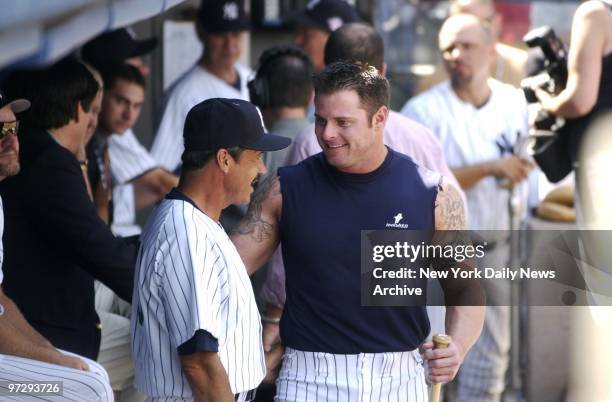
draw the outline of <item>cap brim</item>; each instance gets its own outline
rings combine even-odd
[[[250,149],[260,151],[275,151],[283,149],[287,147],[291,144],[291,139],[289,138],[273,134],[265,134],[256,141],[254,143],[242,145],[242,148]]]
[[[152,51],[158,44],[158,38],[150,38],[143,40],[137,40],[137,44],[134,48],[131,53],[128,57],[135,57],[144,55]]]
[[[30,108],[31,104],[29,100],[23,99],[18,99],[9,103],[14,114],[15,113],[19,113],[24,111]]]

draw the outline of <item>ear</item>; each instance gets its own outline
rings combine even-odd
[[[232,158],[231,156],[226,149],[220,149],[219,151],[218,149],[216,156],[216,160],[217,164],[221,170],[225,173],[228,173],[230,169],[230,166],[232,162]]]
[[[75,123],[79,123],[82,119],[84,119],[87,113],[81,104],[81,102],[77,102],[76,106],[74,109],[74,116],[71,118],[73,119]]]
[[[384,127],[388,118],[389,110],[388,106],[382,105],[373,116],[372,119],[372,125],[378,130],[382,130]]]

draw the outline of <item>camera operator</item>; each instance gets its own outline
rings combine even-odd
[[[567,119],[564,131],[569,136],[566,149],[573,164],[576,161],[579,147],[583,133],[594,116],[605,110],[612,109],[612,0],[589,0],[579,6],[573,18],[571,33],[571,41],[568,60],[568,77],[565,89],[556,96],[551,95],[542,89],[534,88],[536,95],[540,101],[542,109],[556,116]]]

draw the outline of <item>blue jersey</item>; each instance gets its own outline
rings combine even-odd
[[[371,353],[413,350],[423,342],[430,329],[425,307],[361,307],[360,230],[383,230],[389,226],[434,231],[434,205],[441,176],[418,165],[408,157],[390,149],[381,167],[368,174],[351,174],[340,172],[328,164],[323,154],[317,154],[296,165],[278,169],[283,202],[280,229],[283,255],[286,273],[287,298],[281,323],[281,336],[285,345],[298,350],[339,354]]]

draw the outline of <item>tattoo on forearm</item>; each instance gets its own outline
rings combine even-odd
[[[439,184],[435,208],[439,210],[439,215],[441,219],[442,226],[447,230],[465,230],[465,218],[463,202],[458,192],[453,188]]]
[[[258,243],[268,240],[273,236],[274,228],[275,223],[269,222],[262,218],[262,211],[264,201],[280,193],[280,189],[278,181],[278,176],[272,175],[268,175],[263,181],[259,183],[253,194],[245,217],[234,231],[241,235],[249,235]]]

